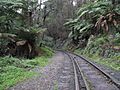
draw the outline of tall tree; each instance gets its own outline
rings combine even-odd
[[[67,31],[68,33],[66,26],[65,28],[63,24],[68,20],[66,19],[73,18],[74,16],[75,8],[74,3],[73,5],[74,0],[49,0],[44,3],[45,6],[43,10],[44,14],[43,17],[43,21],[47,24],[45,25],[48,29],[49,34],[48,32],[48,34],[53,37],[55,41],[58,39],[62,39],[67,37]]]

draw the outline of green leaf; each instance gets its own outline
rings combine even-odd
[[[89,12],[89,10],[85,10],[87,11],[83,11],[79,16],[79,18],[80,18],[85,15],[85,14]]]
[[[73,31],[71,31],[68,36],[69,37],[71,37],[73,33],[71,32]]]
[[[90,28],[91,26],[92,25],[88,25],[86,26],[81,29],[80,28],[80,33],[81,33],[85,30]]]

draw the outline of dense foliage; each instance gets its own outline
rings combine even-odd
[[[116,6],[113,5],[111,1],[98,0],[98,1],[93,2],[89,2],[86,4],[85,4],[81,7],[80,8],[77,13],[77,18],[74,19],[69,21],[70,22],[65,23],[65,25],[71,28],[71,32],[69,36],[72,38],[74,43],[78,45],[82,40],[84,40],[87,46],[87,44],[88,40],[91,35],[95,35],[96,36],[100,34],[110,34],[108,35],[112,34],[114,35],[116,33],[120,32],[120,5],[118,4],[116,4]]]
[[[38,55],[39,52],[37,52],[36,47],[41,46],[43,34],[45,30],[46,29],[43,29],[37,25],[36,18],[38,18],[38,14],[40,13],[38,9],[40,9],[41,8],[39,4],[38,5],[38,0],[5,0],[1,0],[0,3],[0,44],[1,42],[0,49],[0,55],[2,56],[7,55],[18,56],[27,58],[31,58],[37,55]],[[34,13],[36,13],[36,16],[33,16]],[[39,41],[37,44],[37,40],[39,39]],[[4,44],[4,48],[3,46]]]
[[[75,19],[71,19],[67,22],[64,25],[70,28],[71,28],[71,33],[70,31],[69,37],[71,40],[68,49],[72,50],[76,50],[77,54],[80,53],[80,54],[93,60],[98,63],[103,64],[116,70],[120,70],[120,63],[119,65],[120,59],[120,4],[119,0],[93,0],[93,2],[88,2],[81,6],[79,8],[76,14],[76,18]]]

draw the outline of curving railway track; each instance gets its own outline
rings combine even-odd
[[[69,57],[73,65],[74,70],[75,86],[75,90],[120,90],[120,83],[115,79],[104,71],[102,70],[94,64],[91,62],[82,57],[75,54],[63,51],[62,52],[64,53]]]

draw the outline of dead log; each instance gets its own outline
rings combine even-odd
[[[17,36],[15,34],[5,33],[0,33],[0,39],[7,39],[11,41],[15,42]]]
[[[8,43],[8,47],[7,45],[9,53],[11,56],[14,56],[27,58],[33,58],[38,55],[37,52],[38,51],[34,48],[36,48],[33,42],[30,42],[26,40],[18,40],[20,41],[12,42]]]
[[[38,55],[36,48],[35,42],[34,42],[31,40],[32,41],[28,40],[24,40],[18,39],[18,37],[14,34],[4,33],[0,33],[0,39],[7,39],[8,40],[8,44],[6,46],[7,48],[3,50],[6,51],[6,55],[14,56],[28,58],[33,58]],[[2,54],[1,51],[0,54]]]

